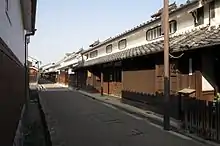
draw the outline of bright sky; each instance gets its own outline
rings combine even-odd
[[[35,36],[31,38],[31,43],[29,49],[29,55],[37,59],[41,60],[44,64],[57,61],[63,57],[65,53],[73,52],[78,50],[81,48],[87,49],[89,45],[98,39],[101,41],[122,32],[150,19],[151,14],[152,14],[162,7],[163,3],[163,0],[38,0],[37,21],[36,27],[37,31]],[[177,4],[183,3],[187,0],[176,0]],[[170,3],[176,1],[174,0],[170,0]]]

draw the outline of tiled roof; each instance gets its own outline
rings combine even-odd
[[[99,44],[93,47],[88,49],[89,50],[84,50],[83,53],[85,53],[89,51],[93,50],[101,46],[106,44],[107,43],[115,40],[116,39],[124,36],[135,31],[145,27],[154,22],[160,19],[160,17],[151,19],[150,20],[136,26],[119,34],[115,36],[111,37],[104,41],[99,43]],[[172,10],[171,12],[170,10],[170,14],[171,14],[187,7],[198,2],[200,0],[190,0],[188,1],[184,4],[182,4],[178,7],[177,8]]]
[[[198,28],[195,29],[175,36],[171,36],[170,39],[170,51],[173,52],[177,52],[189,50],[207,46],[210,45],[216,44],[220,44],[220,26],[215,27],[211,27],[207,26],[206,27]],[[112,54],[104,56],[88,61],[84,61],[84,66],[92,66],[90,65],[105,63],[113,61],[122,60],[128,58],[136,57],[163,51],[163,40],[159,40],[161,41],[158,41],[146,44],[132,48]]]

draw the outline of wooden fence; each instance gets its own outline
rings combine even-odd
[[[183,125],[183,127],[181,127],[190,133],[191,133],[201,137],[205,139],[215,141],[220,143],[220,103],[215,104],[212,102],[205,101],[190,97],[181,97],[177,95],[171,95],[169,105],[170,103],[170,116],[178,120],[182,121]],[[162,94],[153,94],[139,93],[127,91],[122,91],[122,98],[125,99],[143,103],[142,104],[142,108],[161,114],[163,114],[164,110],[164,98]]]
[[[188,132],[193,133],[205,139],[212,140],[218,142],[220,142],[220,103],[218,103],[214,104],[213,102],[209,102],[191,98],[185,98],[183,101],[183,105],[184,119],[183,118],[184,127],[182,127],[188,131]]]
[[[140,93],[128,91],[122,91],[122,99],[132,100],[133,101],[140,102],[144,104],[145,105],[141,107],[144,108],[148,110],[152,111],[159,114],[164,114],[164,95],[162,94],[152,94]],[[180,120],[182,115],[180,109],[181,111],[181,100],[179,96],[177,95],[171,95],[170,98],[170,103],[169,101],[170,107],[170,116],[175,119]]]

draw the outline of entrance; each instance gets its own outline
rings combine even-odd
[[[103,82],[104,80],[103,90],[104,94],[106,94],[116,96],[121,96],[122,85],[121,80],[121,76],[122,72],[120,68],[107,68],[109,69],[105,69],[104,75],[103,78],[104,76]]]

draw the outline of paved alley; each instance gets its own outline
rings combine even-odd
[[[75,91],[70,91],[65,88],[61,88],[55,87],[53,88],[48,88],[40,92],[40,99],[46,115],[49,129],[50,129],[51,138],[53,145],[66,146],[200,146],[203,145],[189,138],[173,133],[164,131],[161,129],[145,120],[130,114],[124,112],[117,109],[112,106],[99,102],[83,95]]]

